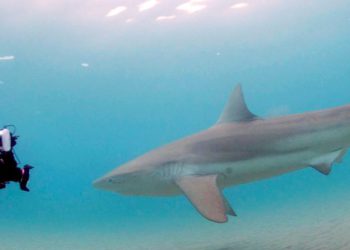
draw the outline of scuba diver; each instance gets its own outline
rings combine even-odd
[[[18,182],[21,190],[28,192],[27,183],[29,180],[30,175],[29,172],[33,167],[29,165],[25,165],[22,169],[17,166],[17,162],[14,155],[13,148],[16,144],[18,137],[12,134],[7,127],[0,130],[0,189],[4,189],[10,181],[14,182]]]

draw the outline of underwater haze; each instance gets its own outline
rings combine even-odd
[[[63,250],[184,249],[188,250],[323,249],[350,249],[350,154],[334,167],[330,176],[324,176],[311,168],[267,180],[228,188],[224,193],[238,215],[225,224],[216,224],[206,220],[199,215],[184,196],[162,198],[126,196],[94,189],[92,181],[114,168],[154,148],[207,128],[216,122],[231,92],[238,82],[242,84],[248,104],[253,112],[265,118],[341,106],[350,103],[350,5],[348,0],[321,0],[299,1],[261,0],[236,1],[232,0],[158,0],[74,0],[0,0],[0,125],[15,124],[20,138],[15,149],[22,166],[27,163],[34,166],[29,184],[30,193],[22,192],[15,182],[0,191],[0,250]]]

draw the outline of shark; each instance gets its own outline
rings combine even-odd
[[[341,162],[350,145],[350,105],[318,111],[282,116],[264,119],[251,112],[248,108],[239,83],[235,88],[217,122],[208,129],[181,139],[153,150],[116,168],[102,177],[93,182],[94,187],[126,195],[143,196],[166,196],[185,195],[192,204],[202,216],[211,221],[218,223],[228,222],[228,216],[238,216],[222,192],[225,188],[269,178],[310,167],[325,175],[330,175],[333,164]]]

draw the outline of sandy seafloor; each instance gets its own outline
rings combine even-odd
[[[255,214],[250,212],[236,218],[231,218],[228,224],[214,224],[204,220],[194,212],[190,214],[186,211],[185,217],[192,218],[191,221],[181,220],[181,215],[177,218],[165,218],[158,221],[150,220],[148,225],[143,224],[117,229],[111,227],[100,225],[86,227],[82,225],[80,229],[64,228],[51,229],[36,225],[31,228],[13,228],[1,232],[1,249],[12,250],[42,250],[70,249],[81,250],[115,250],[124,249],[157,250],[166,249],[173,250],[177,249],[192,250],[250,250],[311,249],[323,249],[327,250],[350,249],[350,203],[347,190],[343,192],[328,193],[304,202],[297,201],[273,206],[262,206],[260,212],[258,207]]]
[[[265,220],[250,224],[251,228],[244,225],[242,229],[238,228],[242,222],[226,226],[221,230],[214,231],[205,229],[198,229],[194,232],[189,230],[177,231],[173,232],[168,229],[164,232],[158,232],[152,235],[144,231],[140,237],[137,233],[128,232],[133,235],[107,233],[99,233],[86,231],[82,232],[67,233],[63,232],[49,233],[41,232],[40,235],[33,235],[29,232],[23,235],[20,231],[6,233],[2,232],[2,238],[1,249],[5,249],[9,250],[16,249],[39,249],[37,250],[70,249],[84,250],[93,249],[109,250],[124,249],[152,249],[159,250],[163,249],[214,250],[231,250],[284,249],[342,249],[346,250],[350,249],[350,218],[340,214],[335,215],[331,215],[320,218],[308,223],[304,223],[296,218],[296,222],[280,222],[280,225],[271,225],[272,221],[267,218]]]

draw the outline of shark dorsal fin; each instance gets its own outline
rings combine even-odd
[[[242,88],[240,84],[238,84],[233,92],[230,97],[228,102],[225,107],[217,123],[218,124],[224,123],[239,122],[246,122],[254,120],[259,119],[258,117],[251,112],[250,111],[247,106],[245,102],[244,97],[242,92]]]

